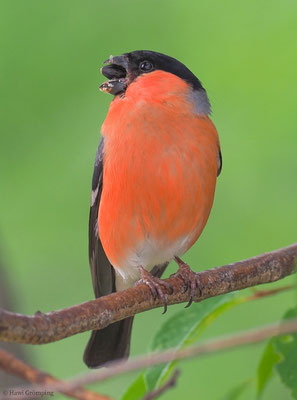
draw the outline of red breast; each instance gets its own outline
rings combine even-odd
[[[112,102],[107,116],[102,128],[104,139],[104,161],[103,190],[99,210],[99,233],[105,253],[112,264],[124,276],[128,270],[140,264],[148,268],[165,261],[188,250],[200,235],[207,221],[213,203],[218,165],[218,153],[219,143],[216,129],[208,116],[197,114],[192,96],[192,89],[184,80],[170,73],[160,70],[141,76],[128,86],[124,97],[117,96]]]

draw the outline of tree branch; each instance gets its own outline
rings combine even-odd
[[[8,373],[19,377],[32,383],[43,384],[47,385],[51,384],[58,385],[63,385],[63,381],[59,380],[55,378],[51,375],[43,372],[17,359],[13,355],[6,351],[0,349],[0,369],[2,369]],[[62,389],[58,391],[66,395],[66,396],[80,400],[112,400],[110,397],[98,394],[80,387],[73,389]],[[13,389],[10,395],[10,389],[6,390],[7,395],[13,397]],[[36,394],[35,388],[31,387],[30,391]],[[46,390],[50,396],[53,391]],[[39,397],[34,395],[31,397]]]
[[[68,390],[72,390],[82,385],[101,382],[119,375],[149,367],[156,365],[162,364],[176,360],[194,358],[215,353],[245,345],[257,343],[275,336],[280,336],[297,332],[297,317],[280,323],[279,322],[264,326],[251,330],[205,341],[201,344],[178,350],[174,349],[170,349],[162,352],[133,358],[127,361],[122,360],[109,363],[109,368],[91,371],[71,379],[60,384],[56,384],[37,387],[36,390],[48,390],[53,391]],[[17,396],[19,400],[27,399],[30,396],[26,395]],[[0,396],[0,400],[6,400],[6,397]],[[23,391],[31,389],[27,387]]]
[[[32,344],[43,344],[59,340],[88,330],[101,329],[114,322],[147,310],[163,306],[161,299],[154,299],[147,285],[141,284],[129,289],[78,305],[44,314],[39,311],[32,316],[25,315],[9,312],[5,310],[0,310],[0,340],[12,342]],[[200,286],[194,301],[199,301],[222,294],[281,279],[295,272],[297,261],[297,243],[288,247],[242,261],[204,271],[199,273]],[[172,277],[166,280],[173,286],[173,294],[167,293],[166,297],[168,305],[186,302],[190,299],[184,282],[179,277]]]
[[[7,272],[10,270],[9,265],[3,262],[4,257],[2,255],[3,253],[0,242],[0,304],[0,308],[11,309],[9,308],[17,309],[18,305],[19,305],[21,300],[20,293],[15,293],[16,288],[12,278]],[[29,361],[30,357],[25,351],[24,346],[14,343],[9,343],[7,342],[2,344],[3,349],[16,355],[20,359],[25,361]],[[24,382],[16,376],[6,374],[0,370],[0,387],[3,388],[15,386]]]

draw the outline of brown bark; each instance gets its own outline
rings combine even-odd
[[[33,316],[23,315],[0,309],[0,340],[11,342],[33,344],[42,344],[60,340],[78,333],[95,329],[101,329],[114,322],[147,310],[163,306],[162,299],[154,299],[149,289],[145,284],[141,284],[127,290],[119,292],[91,301],[64,309],[47,313],[36,312]],[[232,264],[210,269],[199,273],[200,286],[193,301],[199,301],[225,293],[279,280],[295,272],[297,257],[297,243],[288,247]],[[179,303],[188,302],[189,294],[183,281],[176,276],[167,279],[173,288],[173,294],[166,293],[168,305]]]
[[[0,350],[0,368],[6,372],[14,376],[17,376],[29,382],[34,383],[48,385],[58,384],[59,385],[63,385],[62,381],[55,378],[51,375],[43,372],[21,361],[16,358],[11,354],[4,350]],[[99,394],[93,392],[80,387],[73,389],[67,389],[67,385],[64,384],[66,387],[58,391],[69,397],[78,399],[79,400],[112,400],[110,397]],[[8,389],[5,391],[9,397],[11,391]],[[32,393],[36,393],[33,386],[31,389]],[[51,392],[50,390],[44,389],[44,391]],[[38,396],[32,395],[32,397],[40,397]]]

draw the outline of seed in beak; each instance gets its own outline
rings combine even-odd
[[[127,84],[127,80],[125,79],[113,79],[106,82],[102,83],[99,87],[100,90],[106,93],[113,94],[111,95],[116,95],[120,93],[125,91]]]

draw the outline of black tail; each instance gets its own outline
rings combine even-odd
[[[133,317],[130,317],[114,323],[101,330],[93,331],[90,338],[84,353],[83,359],[86,365],[90,368],[96,368],[101,366],[107,362],[118,359],[126,358],[129,356],[130,344],[130,340]]]

